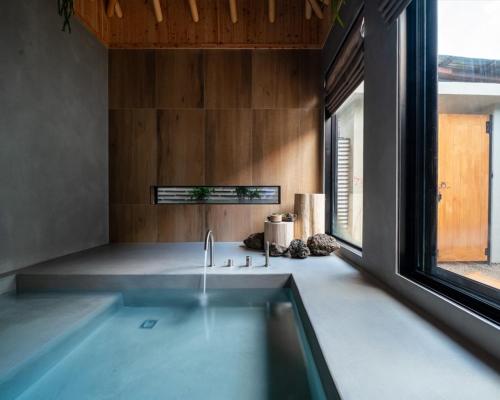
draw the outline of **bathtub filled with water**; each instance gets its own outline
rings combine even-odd
[[[253,399],[325,399],[325,394],[290,289],[225,290],[207,291],[206,299],[195,291],[181,290],[151,291],[132,291],[123,293],[123,306],[111,315],[37,380],[23,390],[18,399],[25,400],[138,399]]]

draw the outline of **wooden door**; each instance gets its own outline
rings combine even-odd
[[[438,191],[440,195],[438,206],[438,262],[469,261],[487,261],[486,250],[488,246],[489,200],[489,137],[486,127],[489,116],[485,115],[439,114],[438,159]]]

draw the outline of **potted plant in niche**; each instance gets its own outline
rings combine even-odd
[[[199,187],[194,187],[190,190],[189,195],[190,195],[190,199],[194,201],[203,202],[207,200],[212,193],[213,193],[214,189],[210,187],[201,186]]]
[[[246,200],[260,199],[261,197],[261,190],[258,188],[252,188],[254,189],[244,186],[237,186],[239,187],[235,187],[235,192],[239,202],[242,202]]]
[[[243,202],[248,195],[249,191],[248,187],[244,186],[238,186],[236,187],[235,188],[235,192],[239,202]]]

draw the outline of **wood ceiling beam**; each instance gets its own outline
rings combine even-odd
[[[268,9],[269,21],[270,23],[274,23],[276,18],[276,4],[275,0],[268,0]]]
[[[309,0],[305,0],[305,18],[308,20],[310,20],[312,16],[312,8],[310,2],[309,4]]]
[[[199,15],[196,0],[188,0],[192,17],[192,18],[195,23],[199,21]]]
[[[119,19],[123,18],[123,13],[121,7],[121,6],[118,0],[117,0],[115,4],[115,6],[114,10],[116,15]]]
[[[319,19],[323,19],[323,13],[321,8],[317,0],[308,0],[315,14]]]
[[[238,16],[236,0],[229,0],[229,4],[231,20],[234,24],[235,23],[238,21]]]
[[[160,0],[153,0],[153,5],[156,19],[158,23],[162,22],[163,21],[163,17],[160,2]]]
[[[112,17],[113,17],[117,0],[108,0],[107,7],[107,16],[111,18]]]

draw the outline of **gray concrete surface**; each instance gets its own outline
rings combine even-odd
[[[121,295],[117,294],[39,294],[13,295],[0,295],[0,399],[5,400],[15,399],[21,391],[39,378],[51,367],[67,354],[104,319],[117,309],[121,302]]]
[[[38,262],[108,242],[107,68],[107,50],[73,18],[73,31],[71,35],[61,32],[61,18],[57,15],[57,3],[40,0],[25,2],[6,0],[1,3],[0,49],[2,56],[0,69],[0,274]]]
[[[208,269],[208,287],[251,287],[266,282],[270,285],[284,285],[288,274],[292,275],[329,370],[343,399],[361,400],[366,399],[495,399],[500,397],[500,379],[497,372],[448,336],[447,332],[441,330],[377,286],[372,279],[363,274],[337,256],[309,258],[305,260],[295,260],[284,258],[272,258],[270,268],[263,268],[264,258],[261,253],[244,249],[235,243],[216,243],[216,264],[221,266],[227,258],[234,258],[236,267],[218,267]],[[200,287],[203,257],[202,243],[183,243],[179,244],[109,245],[28,268],[17,277],[20,291],[40,289],[94,289],[105,290],[109,284],[112,289],[146,287]],[[242,267],[246,255],[252,255],[255,267],[251,268]]]

